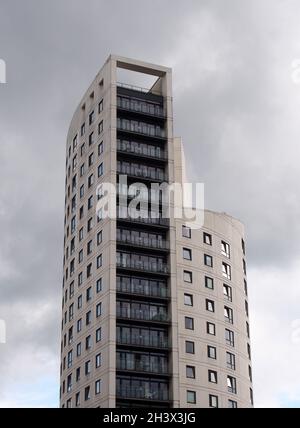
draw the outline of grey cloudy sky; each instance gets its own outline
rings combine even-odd
[[[199,0],[195,1],[159,0],[88,0],[84,2],[76,0],[0,0],[0,57],[7,62],[7,84],[0,87],[0,318],[7,322],[7,345],[0,345],[0,406],[58,406],[59,329],[62,267],[65,141],[69,123],[77,103],[109,54],[113,53],[173,67],[174,76],[175,134],[183,137],[191,179],[206,183],[206,207],[227,212],[243,220],[247,228],[255,391],[256,406],[300,406],[300,336],[296,320],[300,318],[299,253],[300,224],[299,169],[300,141],[300,87],[292,77],[292,62],[300,57],[300,4],[298,0]]]

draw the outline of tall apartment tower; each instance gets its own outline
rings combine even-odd
[[[117,186],[121,175],[126,176],[129,185],[138,182],[150,187],[151,183],[183,181],[183,165],[179,140],[173,137],[171,69],[117,56],[110,56],[83,97],[73,117],[67,138],[66,159],[63,298],[62,303],[61,381],[60,401],[62,407],[152,407],[159,408],[200,407],[253,407],[251,359],[244,235],[243,225],[228,215],[205,211],[203,228],[197,230],[189,228],[183,220],[172,218],[134,218],[124,216],[117,210],[118,218],[103,216],[96,206],[103,196],[101,184],[108,183]],[[148,90],[116,82],[118,68],[156,76],[156,83]],[[118,206],[120,198],[118,192],[115,197]]]

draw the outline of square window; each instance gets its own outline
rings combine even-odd
[[[196,393],[197,392],[188,390],[187,393],[187,403],[192,404],[196,404]]]
[[[205,276],[205,287],[211,290],[215,289],[214,288],[214,282],[213,278],[212,278]]]
[[[185,328],[190,330],[194,330],[194,319],[190,317],[185,317]]]
[[[194,354],[195,352],[195,346],[194,342],[190,341],[186,341],[185,344],[186,353],[190,354]]]
[[[204,263],[206,266],[213,267],[213,260],[212,256],[205,254],[204,255]]]
[[[195,367],[193,366],[186,366],[186,377],[188,378],[195,379]]]
[[[183,258],[186,260],[192,260],[192,253],[191,249],[183,248]]]
[[[182,236],[186,238],[191,238],[191,228],[187,226],[183,225],[182,228]]]
[[[183,278],[184,282],[191,283],[192,283],[192,272],[184,270],[183,273]]]
[[[188,306],[193,306],[193,296],[189,294],[184,294],[184,304]]]
[[[211,246],[212,244],[212,235],[204,232],[203,235],[203,242],[206,244]]]

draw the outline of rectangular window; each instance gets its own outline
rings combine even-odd
[[[80,151],[81,156],[83,156],[83,155],[85,152],[85,144],[84,142],[81,146]]]
[[[96,292],[98,293],[102,291],[102,278],[99,278],[96,283]]]
[[[93,206],[93,195],[89,197],[88,200],[88,210],[92,208]]]
[[[103,163],[101,163],[98,167],[98,177],[101,177],[103,174]]]
[[[80,197],[81,199],[84,195],[84,183],[80,188]]]
[[[95,117],[94,112],[93,110],[89,115],[89,125],[91,125],[94,121],[94,115]]]
[[[246,297],[248,295],[248,291],[247,282],[248,281],[244,280],[244,290]]]
[[[82,319],[79,319],[77,322],[77,332],[79,333],[82,329]]]
[[[186,366],[186,377],[188,378],[195,379],[195,367],[193,366]]]
[[[80,176],[82,177],[85,173],[85,164],[83,163],[80,168]]]
[[[96,343],[100,342],[102,337],[102,331],[101,327],[97,329],[96,332]]]
[[[206,244],[211,246],[212,244],[212,235],[204,232],[203,235],[203,242]]]
[[[76,393],[75,399],[75,403],[76,407],[79,407],[80,405],[80,392]]]
[[[247,273],[246,261],[243,259],[243,270],[245,276]]]
[[[207,322],[207,334],[215,336],[216,334],[216,328],[215,324]]]
[[[81,286],[83,281],[83,275],[81,271],[78,276],[78,286]]]
[[[210,383],[214,383],[217,384],[218,382],[217,376],[217,372],[212,370],[208,370],[208,380]]]
[[[183,248],[183,259],[188,260],[192,260],[192,253],[191,249]]]
[[[84,136],[85,132],[85,124],[84,122],[81,126],[81,136]]]
[[[88,232],[92,229],[93,225],[93,218],[90,218],[88,221],[87,226],[87,230]]]
[[[222,255],[228,258],[230,258],[230,245],[224,241],[221,241],[221,251]]]
[[[184,282],[191,283],[192,283],[192,272],[184,270],[183,273],[183,278]]]
[[[97,395],[101,393],[101,380],[97,380],[95,383],[95,395]]]
[[[98,134],[100,135],[103,131],[103,121],[101,121],[98,125]]]
[[[86,325],[90,325],[91,323],[92,318],[92,314],[91,311],[88,311],[86,314]]]
[[[86,291],[86,300],[87,302],[91,300],[92,298],[92,287],[89,287]]]
[[[223,262],[222,265],[222,273],[223,277],[227,278],[227,279],[231,280],[231,267],[227,264]]]
[[[218,405],[218,397],[214,395],[209,395],[209,407],[212,408],[216,408],[220,407]]]
[[[205,287],[211,290],[215,289],[214,288],[214,282],[213,278],[205,276]]]
[[[195,346],[194,342],[190,341],[186,341],[185,343],[185,347],[186,353],[190,354],[194,354],[195,352]]]
[[[80,368],[79,366],[76,370],[76,381],[77,383],[80,379]]]
[[[88,186],[89,188],[93,185],[94,181],[94,177],[92,173],[88,178]]]
[[[224,298],[229,301],[232,302],[232,288],[229,286],[225,284],[223,284],[223,290]]]
[[[204,255],[204,263],[206,266],[213,267],[213,260],[212,256],[205,254]]]
[[[245,242],[243,238],[241,241],[241,242],[243,254],[245,255]]]
[[[216,347],[211,346],[207,346],[207,352],[208,358],[216,360],[217,358],[217,352]]]
[[[87,255],[90,255],[92,252],[92,245],[93,241],[91,239],[87,244]]]
[[[215,312],[215,302],[211,300],[207,299],[206,300],[206,310],[210,312]]]
[[[184,294],[184,304],[187,306],[193,306],[193,296],[189,294]]]
[[[91,167],[93,165],[94,161],[94,153],[91,153],[88,158],[88,166]]]
[[[98,156],[100,156],[103,152],[103,141],[99,143],[98,148]]]
[[[236,368],[235,355],[229,352],[226,352],[226,360],[227,368],[233,370],[237,369]]]
[[[90,349],[92,345],[92,339],[90,335],[86,337],[86,350]]]
[[[190,330],[194,330],[194,319],[190,317],[185,317],[185,328]]]
[[[77,357],[81,356],[81,351],[82,347],[81,346],[81,342],[77,344],[76,351],[76,355]]]
[[[100,317],[102,313],[102,303],[100,303],[96,305],[96,317]]]
[[[99,231],[97,234],[97,245],[100,245],[102,242],[102,231]]]
[[[95,360],[95,367],[98,368],[100,367],[102,363],[101,360],[101,353],[100,353],[96,355]]]
[[[228,400],[228,408],[238,408],[237,402],[233,400]]]
[[[191,228],[187,226],[183,225],[182,228],[182,236],[186,238],[191,238]]]
[[[89,146],[91,146],[94,142],[94,133],[92,133],[94,132],[90,133],[89,138]]]
[[[82,295],[81,295],[79,296],[78,297],[77,302],[77,306],[78,310],[82,308]]]
[[[78,256],[78,261],[80,264],[83,260],[83,250],[80,250]]]
[[[87,278],[89,278],[92,274],[92,263],[90,263],[87,267]]]
[[[228,329],[225,329],[225,338],[226,344],[232,347],[234,347],[235,343],[234,332]]]
[[[98,107],[98,113],[100,114],[103,110],[103,99],[99,102]]]
[[[90,393],[90,386],[89,386],[85,388],[85,401],[87,401],[91,398]]]
[[[236,394],[237,392],[236,380],[235,378],[231,376],[227,376],[227,382],[228,392],[231,393]]]
[[[97,259],[97,269],[101,267],[102,267],[102,254],[98,256]]]
[[[224,313],[225,321],[231,324],[233,324],[233,310],[230,308],[226,306],[224,308]]]
[[[197,392],[188,390],[187,393],[187,403],[190,404],[196,404],[196,393]]]

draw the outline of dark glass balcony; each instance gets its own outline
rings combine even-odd
[[[117,370],[122,371],[131,371],[145,373],[156,374],[167,375],[169,374],[168,369],[168,364],[163,362],[161,363],[155,363],[138,361],[134,361],[130,362],[117,359],[117,367],[116,365]]]
[[[166,137],[166,133],[164,129],[160,126],[139,121],[117,118],[117,130],[132,133],[138,135],[142,135],[147,136],[152,138],[165,139]]]
[[[140,321],[162,322],[165,323],[169,322],[169,317],[167,313],[168,312],[161,312],[159,313],[155,312],[153,313],[149,311],[144,310],[123,308],[117,307],[117,316],[118,318],[129,319]]]
[[[140,166],[127,164],[120,162],[118,162],[117,171],[118,174],[127,175],[143,179],[156,181],[160,182],[167,181],[168,177],[166,173],[161,169],[143,165]]]
[[[116,392],[117,398],[128,399],[150,400],[153,401],[168,401],[169,399],[169,394],[167,389],[163,390],[153,390],[143,387],[119,387],[117,386]]]
[[[130,216],[126,217],[123,217],[119,216],[116,218],[120,221],[131,222],[152,226],[168,227],[169,225],[169,219],[160,217],[158,218],[144,218],[140,217],[136,218],[131,218]]]
[[[117,148],[118,152],[134,155],[138,157],[148,158],[150,159],[167,160],[167,152],[159,147],[148,144],[140,143],[133,141],[121,140],[117,140]]]
[[[143,261],[126,259],[122,260],[117,260],[117,266],[118,268],[129,269],[146,272],[162,274],[168,274],[169,272],[169,266],[165,263],[159,263]]]
[[[163,108],[161,105],[146,101],[128,97],[122,96],[117,96],[117,105],[118,109],[125,111],[142,114],[142,115],[151,116],[159,118],[165,118],[165,113]]]
[[[169,344],[167,338],[161,339],[163,338],[154,337],[148,336],[150,337],[140,336],[139,336],[117,335],[117,344],[122,345],[132,346],[139,347],[147,347],[159,349],[167,349],[169,348]]]
[[[165,250],[169,249],[169,243],[167,240],[161,239],[157,239],[148,237],[134,236],[133,234],[129,234],[117,233],[117,241],[124,244],[154,249],[161,250]]]
[[[146,286],[140,284],[121,282],[122,281],[118,282],[117,283],[117,292],[124,293],[132,295],[133,294],[143,296],[158,298],[168,298],[169,296],[168,288],[166,287],[151,287],[150,285]]]

